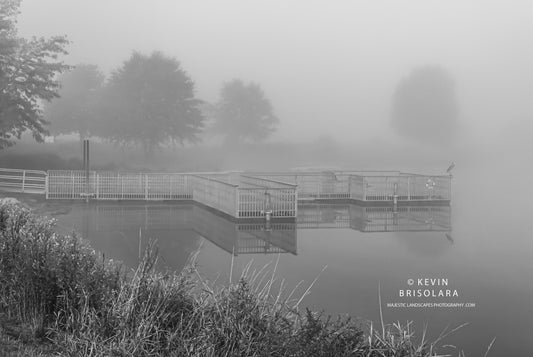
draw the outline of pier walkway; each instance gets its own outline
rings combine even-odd
[[[40,194],[51,200],[159,201],[193,201],[235,219],[261,218],[266,216],[274,218],[296,218],[298,214],[298,202],[304,201],[333,202],[349,201],[354,203],[375,205],[380,204],[389,205],[417,203],[422,204],[449,204],[451,200],[451,175],[426,175],[406,173],[395,171],[356,171],[242,172],[176,173],[145,173],[67,170],[55,170],[43,171],[10,169],[0,168],[0,192],[10,192]]]

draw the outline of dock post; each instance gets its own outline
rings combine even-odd
[[[25,191],[25,184],[26,174],[26,170],[23,170],[22,181],[22,193],[26,192]]]
[[[410,176],[408,176],[407,179],[407,200],[409,201],[411,200],[410,181]]]
[[[83,143],[83,162],[85,174],[85,194],[86,202],[90,201],[89,200],[90,183],[89,182],[90,177],[89,168],[90,167],[89,160],[89,140],[84,138]]]
[[[148,200],[148,192],[149,188],[148,179],[148,174],[145,174],[144,177],[144,192],[145,200]]]
[[[398,187],[397,183],[394,183],[394,187],[393,202],[393,212],[397,212],[398,199],[398,195],[397,191]]]
[[[271,194],[266,191],[265,192],[265,197],[266,201],[265,208],[265,212],[267,221],[271,221],[270,220],[272,214],[271,203]]]

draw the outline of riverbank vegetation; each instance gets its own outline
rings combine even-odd
[[[440,339],[432,343],[414,337],[411,325],[370,325],[368,329],[356,320],[348,317],[333,318],[302,308],[302,298],[275,288],[275,276],[263,270],[253,273],[249,268],[239,281],[226,286],[218,286],[203,279],[195,268],[194,261],[181,273],[161,273],[154,269],[157,258],[157,247],[152,243],[137,269],[131,272],[96,252],[78,236],[56,234],[52,220],[34,215],[27,209],[13,202],[0,204],[0,352],[17,355],[122,356],[435,356]]]

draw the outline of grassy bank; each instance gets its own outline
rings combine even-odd
[[[181,273],[159,273],[154,268],[157,258],[157,249],[153,246],[145,252],[145,257],[135,272],[128,272],[113,262],[106,260],[75,235],[65,236],[54,233],[53,221],[33,215],[27,208],[11,203],[0,205],[0,354],[90,356],[436,356],[438,341],[416,343],[410,326],[394,325],[364,328],[355,320],[348,318],[329,318],[301,307],[301,298],[275,291],[273,274],[247,272],[239,281],[228,286],[217,286],[207,282],[197,273],[193,262]]]

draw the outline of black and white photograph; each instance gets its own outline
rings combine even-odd
[[[533,355],[533,155],[533,2],[525,0],[254,0],[0,0],[0,357],[288,356],[512,357]]]

